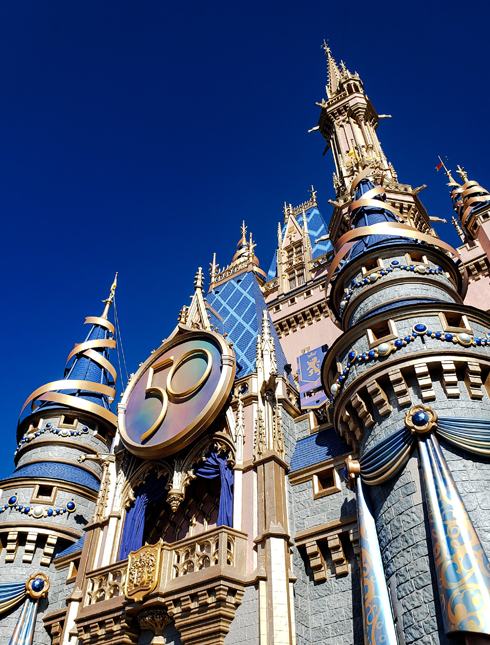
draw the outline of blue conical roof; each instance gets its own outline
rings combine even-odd
[[[386,201],[385,193],[374,196],[372,199],[379,202],[379,207],[371,206],[362,206],[353,210],[351,217],[352,228],[359,228],[369,226],[380,223],[400,223],[400,219],[392,212],[383,206]],[[373,248],[388,244],[399,243],[410,244],[417,243],[404,237],[393,235],[374,234],[364,236],[351,250],[344,262],[348,262],[363,253]],[[367,192],[375,188],[375,186],[371,180],[364,178],[358,184],[355,191],[355,201],[362,199]]]

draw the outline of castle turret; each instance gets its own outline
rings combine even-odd
[[[116,280],[100,317],[87,317],[85,323],[91,326],[84,342],[78,345],[69,353],[63,378],[44,385],[30,395],[23,406],[17,432],[18,446],[15,455],[15,471],[1,482],[0,537],[5,555],[0,565],[2,581],[24,582],[37,570],[43,571],[49,580],[50,588],[47,598],[39,601],[39,613],[36,643],[51,642],[40,620],[49,603],[50,612],[65,606],[67,591],[66,583],[74,580],[84,538],[84,527],[91,521],[103,474],[99,456],[110,451],[116,428],[116,418],[110,408],[115,392],[116,371],[109,360],[109,350],[115,348],[114,327],[108,320],[109,308],[113,302]],[[1,641],[8,642],[21,611],[21,606],[0,623]]]
[[[490,447],[483,437],[490,422],[490,401],[480,376],[488,370],[489,316],[463,304],[467,283],[457,251],[395,208],[380,174],[380,163],[360,160],[349,184],[347,231],[336,241],[336,252],[326,280],[331,284],[329,305],[344,332],[329,349],[322,367],[322,382],[330,398],[334,427],[360,457],[347,459],[346,478],[357,492],[361,557],[365,642],[408,643],[426,636],[442,642],[446,636],[464,635],[470,644],[490,635],[490,596],[489,553],[486,527],[490,525],[490,515],[469,517],[475,503],[469,487],[457,485],[461,468],[476,487],[483,471],[489,472],[488,463],[480,460],[475,470],[467,452],[483,455]],[[456,562],[469,561],[480,560],[464,572]],[[449,557],[455,564],[450,574],[446,569]],[[375,628],[368,622],[377,614]],[[414,622],[413,607],[419,608]]]

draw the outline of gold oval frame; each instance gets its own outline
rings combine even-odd
[[[126,448],[132,453],[139,457],[149,459],[158,459],[175,453],[187,446],[200,436],[216,418],[221,411],[228,398],[233,386],[235,376],[236,362],[234,351],[220,334],[209,330],[195,330],[180,324],[176,333],[144,362],[129,383],[118,406],[118,422],[122,440]],[[215,390],[202,411],[184,428],[173,437],[155,445],[143,445],[130,438],[126,431],[126,421],[125,416],[127,404],[132,393],[141,378],[145,378],[152,366],[168,351],[184,342],[198,339],[202,337],[215,343],[221,354],[221,374]]]

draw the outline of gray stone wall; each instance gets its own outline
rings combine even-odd
[[[348,539],[342,538],[345,555],[349,563],[349,574],[337,578],[329,550],[320,543],[327,566],[327,580],[323,582],[315,582],[304,548],[292,547],[292,560],[293,572],[297,579],[294,585],[294,596],[297,645],[361,645],[363,641],[359,567]],[[341,492],[314,500],[311,480],[293,486],[288,482],[287,490],[288,494],[290,532],[293,537],[298,531],[314,527],[339,518],[356,513],[355,495],[345,487],[342,469],[338,469],[342,485]],[[296,425],[297,439],[309,436],[309,425],[307,418]]]
[[[283,409],[282,412],[282,419],[284,440],[286,453],[285,457],[285,461],[290,464],[295,447],[296,441],[296,437],[295,424],[293,419],[290,414]],[[308,420],[306,420],[308,431],[309,433],[309,427]]]
[[[295,433],[295,441],[298,441],[307,437],[310,436],[310,427],[308,418],[306,418],[294,424]],[[294,453],[294,446],[293,451]]]
[[[225,645],[240,645],[244,643],[248,645],[259,645],[259,608],[258,589],[257,585],[252,585],[245,588],[242,603],[237,609],[234,620],[231,624],[229,632],[225,638]]]
[[[71,513],[66,512],[61,515],[55,515],[38,519],[20,512],[12,507],[0,514],[0,531],[3,523],[19,521],[26,523],[32,522],[37,524],[41,523],[48,529],[61,529],[64,527],[69,527],[82,531],[84,526],[91,520],[95,506],[95,502],[88,499],[79,494],[69,492],[69,482],[65,486],[66,490],[58,488],[54,504],[50,505],[44,502],[36,503],[30,503],[35,486],[28,486],[18,487],[14,489],[4,490],[0,495],[0,505],[5,505],[7,501],[12,495],[16,494],[20,505],[32,507],[39,505],[46,509],[53,508],[51,509],[63,508],[67,502],[73,500],[76,504],[76,509]],[[0,555],[0,563],[2,559]]]
[[[409,274],[401,277],[389,291],[389,297],[385,288],[378,291],[371,290],[371,294],[366,296],[355,308],[350,320],[351,327],[374,310],[387,304],[388,300],[400,299],[409,297],[430,298],[436,299],[450,304],[455,302],[455,298],[449,293],[443,289],[430,284],[424,284],[415,278],[412,280]]]
[[[328,570],[328,579],[324,582],[315,583],[306,556],[293,548],[293,569],[297,579],[294,588],[296,623],[296,637],[297,645],[362,645],[364,641],[362,625],[362,612],[359,567],[356,557],[349,550],[349,574],[340,578],[335,575],[333,564],[328,552],[324,552]]]
[[[343,466],[336,469],[342,482],[342,489],[340,492],[315,499],[313,497],[313,490],[311,478],[307,481],[291,487],[292,491],[293,514],[294,520],[294,528],[295,532],[305,530],[350,515],[356,514],[356,503],[355,494],[345,487],[344,483]]]
[[[434,274],[422,274],[398,268],[394,268],[388,275],[380,276],[372,285],[368,284],[359,287],[355,287],[351,295],[348,309],[354,308],[354,313],[349,312],[351,326],[357,322],[370,311],[393,299],[402,298],[408,295],[435,298],[448,302],[459,301],[453,284],[444,273]],[[391,266],[391,261],[396,260],[402,265],[410,265],[417,266],[421,262],[408,262],[403,251],[379,248],[378,258],[382,259],[385,269]],[[346,273],[343,277],[343,288],[350,289],[352,280],[360,281],[364,279],[361,269],[362,265],[360,261],[355,269]],[[423,251],[428,257],[428,268],[435,269],[440,265],[440,260],[431,257],[430,250],[428,249]],[[369,259],[376,259],[375,254],[370,254]],[[450,296],[452,291],[454,297]],[[440,282],[440,287],[436,286]]]
[[[15,455],[16,469],[32,461],[42,461],[46,459],[58,459],[63,462],[67,461],[79,466],[78,457],[85,451],[83,446],[87,446],[99,452],[107,452],[109,448],[109,443],[97,434],[97,428],[93,422],[86,422],[81,419],[77,425],[77,430],[81,431],[84,426],[89,428],[89,432],[76,435],[61,436],[49,431],[45,431],[25,444],[19,445]],[[43,418],[41,429],[45,430],[47,423],[51,424],[52,429],[58,429],[62,417]],[[85,461],[83,465],[100,477],[102,472],[101,465],[93,461]],[[65,429],[68,433],[71,430]]]

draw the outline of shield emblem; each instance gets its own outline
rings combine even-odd
[[[160,570],[162,547],[163,543],[160,538],[159,542],[153,545],[146,545],[135,551],[130,552],[128,558],[128,567],[124,591],[127,598],[134,602],[138,602],[156,588],[160,575]]]

